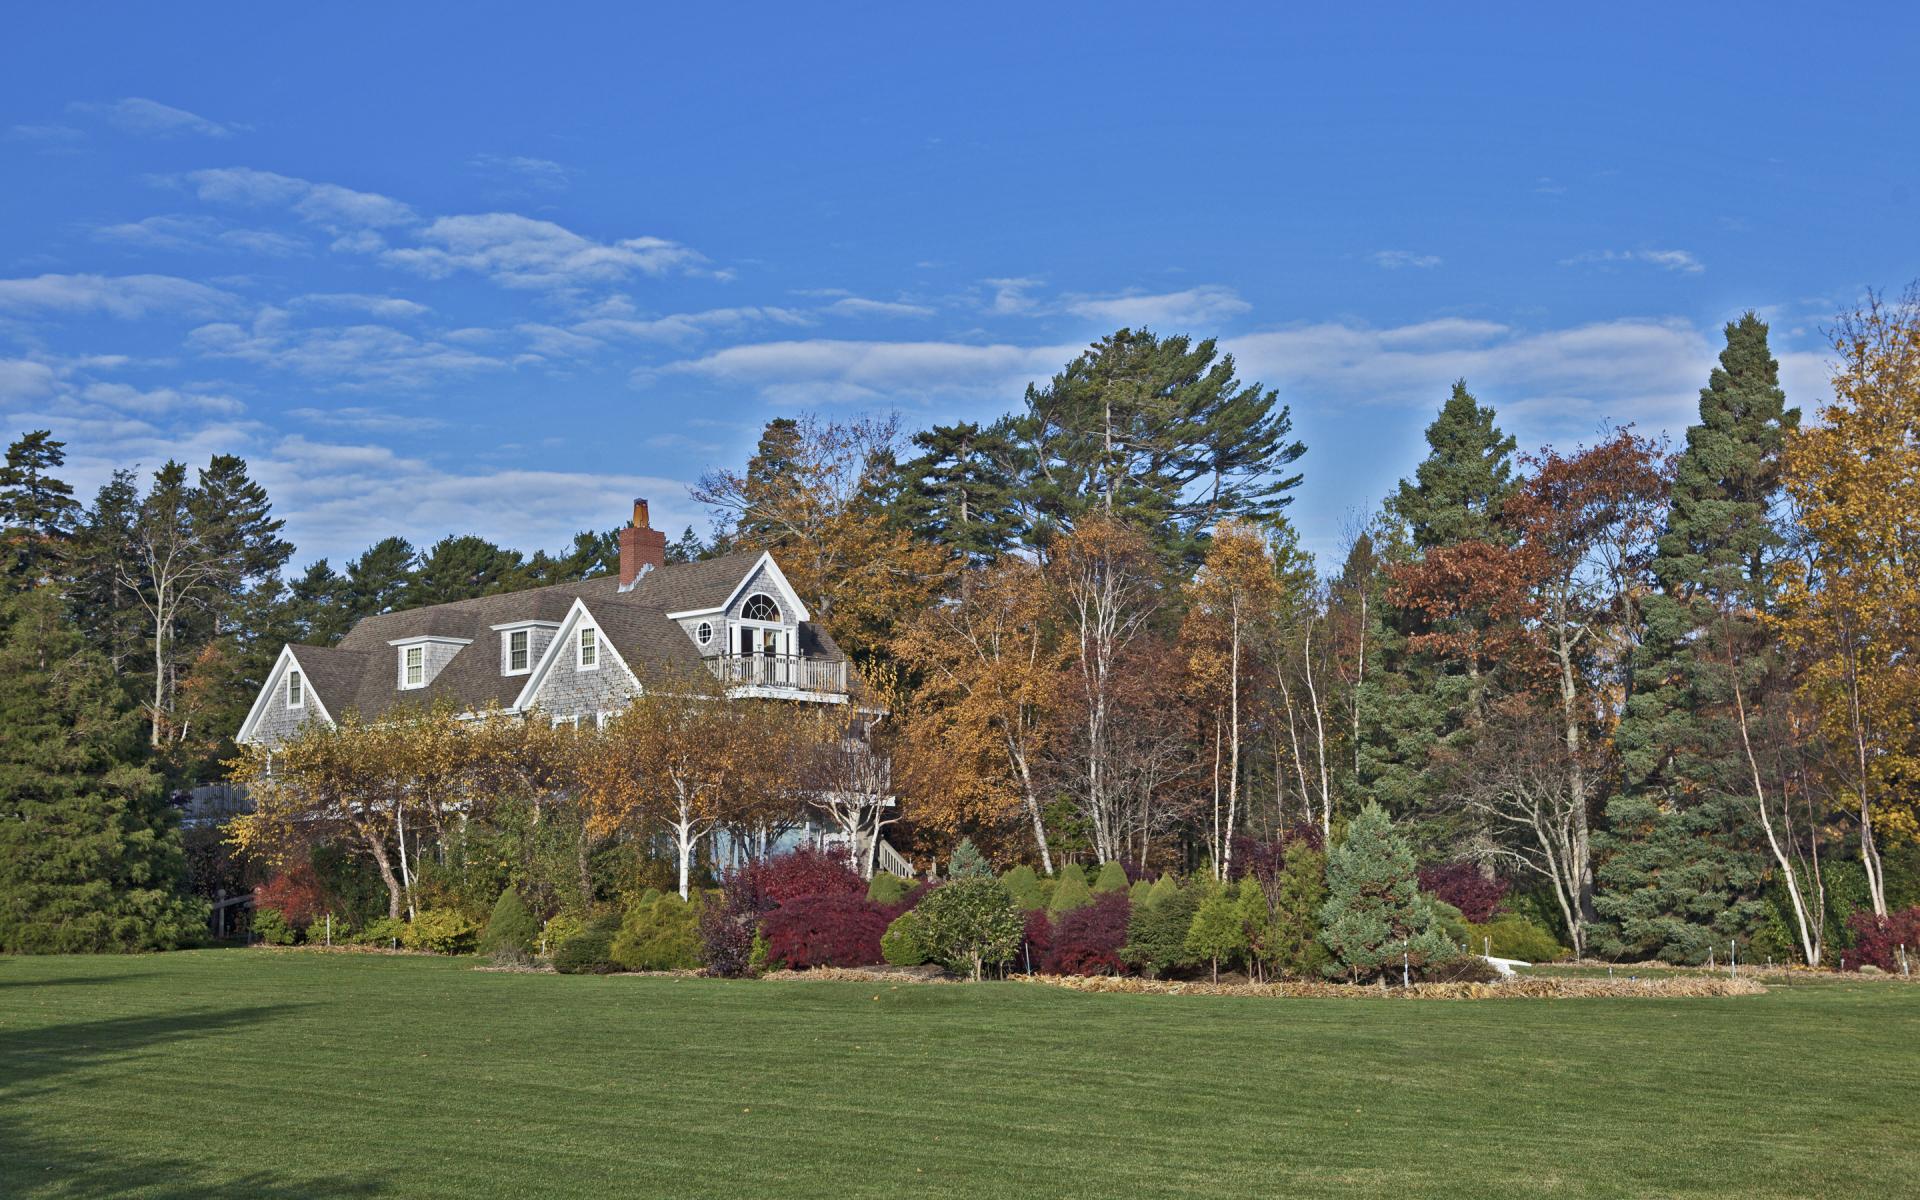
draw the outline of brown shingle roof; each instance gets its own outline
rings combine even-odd
[[[581,600],[621,657],[639,674],[662,667],[688,669],[700,666],[701,653],[667,613],[717,607],[725,601],[761,557],[757,552],[743,552],[694,563],[665,565],[647,573],[632,590],[622,593],[613,577],[568,582],[363,618],[335,648],[296,647],[296,652],[325,708],[337,718],[351,708],[370,718],[402,702],[429,704],[446,701],[465,711],[512,704],[528,681],[527,675],[503,676],[498,638],[491,626],[521,621],[561,621],[577,599]],[[427,636],[469,639],[424,689],[399,691],[392,641]],[[818,657],[840,658],[840,651],[823,631],[808,623],[801,630],[802,651]]]

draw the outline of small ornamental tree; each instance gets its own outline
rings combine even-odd
[[[1128,903],[1124,892],[1104,893],[1091,903],[1064,913],[1055,922],[1049,967],[1056,973],[1074,975],[1121,974],[1126,968],[1121,953],[1126,941],[1128,925]]]
[[[969,838],[962,838],[955,848],[949,860],[947,875],[950,880],[977,879],[994,879],[994,873],[990,865]]]
[[[1048,905],[1048,913],[1057,919],[1064,914],[1089,905],[1094,899],[1086,883],[1084,874],[1077,866],[1069,864],[1063,868],[1058,882]]]
[[[1297,976],[1311,976],[1321,973],[1329,955],[1320,937],[1321,910],[1326,898],[1326,854],[1321,850],[1306,846],[1295,846],[1288,851],[1283,867],[1275,878],[1273,902],[1265,949],[1266,962],[1284,972]]]
[[[881,909],[860,895],[827,893],[802,896],[787,900],[761,918],[761,929],[766,939],[768,960],[797,970],[825,966],[854,967],[882,962],[881,939],[889,923]]]
[[[1245,956],[1250,971],[1263,976],[1271,960],[1273,941],[1272,914],[1266,892],[1257,876],[1242,879],[1233,895],[1235,911],[1246,943]]]
[[[537,923],[516,890],[510,887],[502,891],[494,906],[480,943],[482,952],[504,959],[524,959],[532,955],[539,931]]]
[[[1000,878],[1002,887],[1022,911],[1031,911],[1044,908],[1038,875],[1030,865],[1019,864]]]
[[[1161,976],[1192,961],[1186,946],[1186,935],[1192,923],[1199,897],[1197,888],[1182,889],[1172,875],[1166,875],[1152,885],[1143,904],[1132,906],[1124,958],[1151,977]]]
[[[1904,946],[1909,964],[1920,955],[1920,906],[1890,912],[1886,918],[1877,918],[1869,911],[1857,912],[1850,917],[1848,923],[1856,938],[1853,946],[1846,954],[1847,965],[1855,970],[1864,965],[1871,965],[1891,974],[1901,974],[1900,947]]]
[[[1118,860],[1109,860],[1102,865],[1090,890],[1096,894],[1128,890],[1128,878],[1124,867]]]
[[[769,907],[785,903],[798,897],[824,895],[865,896],[870,885],[854,869],[846,855],[811,847],[803,847],[742,868],[753,875],[756,888]]]
[[[276,909],[288,923],[297,928],[307,928],[315,919],[323,916],[327,908],[326,899],[316,874],[310,865],[302,863],[282,872],[254,889],[255,910]]]
[[[1248,947],[1246,933],[1242,924],[1235,893],[1225,889],[1215,890],[1201,902],[1189,926],[1185,941],[1186,949],[1195,956],[1209,960],[1213,982],[1217,982],[1220,961],[1244,954]]]
[[[1345,840],[1327,856],[1327,899],[1322,906],[1323,940],[1337,961],[1326,966],[1327,974],[1347,974],[1354,982],[1382,974],[1389,964],[1405,956],[1414,966],[1451,959],[1459,953],[1436,927],[1431,907],[1419,888],[1413,853],[1407,841],[1396,832],[1385,810],[1372,801],[1350,822]]]
[[[1510,889],[1507,881],[1496,876],[1491,877],[1474,863],[1451,863],[1421,869],[1418,876],[1421,889],[1458,909],[1466,920],[1473,923],[1489,922]]]
[[[918,932],[931,957],[952,971],[969,971],[974,982],[980,981],[984,967],[1010,961],[1018,951],[1026,921],[991,875],[956,879],[930,893],[912,914],[919,918]]]

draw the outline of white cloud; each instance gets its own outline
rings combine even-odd
[[[469,165],[483,172],[499,176],[510,176],[531,186],[549,190],[561,190],[567,187],[570,181],[568,169],[556,162],[535,157],[491,154],[478,154],[469,159]]]
[[[31,278],[0,280],[0,311],[55,313],[78,315],[102,314],[123,319],[135,319],[156,313],[200,318],[233,309],[239,302],[235,295],[189,280],[163,275],[106,276],[93,274],[45,274]]]
[[[408,318],[422,316],[432,311],[428,306],[403,298],[357,293],[314,293],[297,297],[289,303],[295,308],[356,311],[383,318]]]
[[[1375,251],[1369,257],[1374,264],[1384,269],[1398,269],[1403,268],[1430,269],[1442,265],[1443,259],[1436,255],[1418,253],[1406,250],[1387,249]]]
[[[596,306],[595,315],[572,325],[573,332],[594,338],[628,338],[646,341],[672,343],[693,340],[717,330],[735,330],[758,324],[805,326],[813,323],[805,314],[795,310],[772,306],[731,307],[645,318],[629,315],[633,307],[620,298],[615,302]]]
[[[934,315],[935,310],[928,306],[903,302],[874,300],[856,296],[846,296],[827,306],[827,311],[837,315],[857,317],[918,318]]]
[[[1011,405],[1028,382],[1045,379],[1080,351],[1082,347],[985,345],[938,342],[887,342],[818,339],[740,345],[669,365],[664,371],[754,388],[768,400],[788,404],[829,403],[889,403],[918,404],[937,399],[978,399],[1000,395]],[[646,382],[651,373],[638,373],[637,382]]]
[[[141,220],[97,227],[92,234],[98,240],[120,243],[144,249],[174,252],[192,252],[212,250],[235,251],[271,257],[286,257],[305,253],[310,247],[303,239],[272,231],[231,227],[211,217],[172,214],[145,218]]]
[[[1114,296],[1069,295],[1062,300],[1063,311],[1079,317],[1132,328],[1160,327],[1170,332],[1173,326],[1211,325],[1249,311],[1251,307],[1230,287],[1206,285],[1169,293],[1151,294],[1130,293]]]
[[[442,428],[447,424],[438,418],[397,413],[385,409],[363,406],[339,406],[328,408],[303,407],[288,410],[288,417],[318,426],[347,429],[365,433],[399,433],[422,432]]]
[[[418,219],[409,205],[385,196],[250,168],[232,167],[191,171],[183,177],[202,201],[247,206],[284,206],[303,219],[331,231],[394,227],[410,224]]]
[[[383,261],[411,268],[431,278],[442,278],[464,269],[480,273],[509,288],[566,289],[590,284],[617,283],[637,273],[651,276],[702,269],[706,259],[693,250],[662,238],[642,237],[600,242],[581,236],[555,223],[509,213],[492,213],[437,218],[419,234],[425,246],[385,251]]]
[[[1645,264],[1680,273],[1697,274],[1706,270],[1704,265],[1692,252],[1676,249],[1653,249],[1624,251],[1608,250],[1588,252],[1561,261],[1561,265],[1601,264]]]
[[[248,327],[233,323],[207,324],[190,332],[187,345],[204,356],[248,362],[346,386],[427,387],[453,377],[510,368],[515,361],[459,348],[432,337],[417,337],[382,324],[306,327],[295,327],[286,309],[265,308]]]
[[[244,127],[222,124],[186,110],[141,97],[129,97],[109,104],[76,103],[70,107],[75,111],[100,115],[121,131],[139,136],[166,138],[188,135],[225,139]]]
[[[45,363],[23,359],[0,359],[0,402],[25,402],[52,394],[57,386],[57,378],[53,369]]]
[[[1028,294],[1044,282],[1038,278],[1017,277],[989,279],[982,281],[993,290],[993,295],[987,306],[987,311],[997,315],[1014,315],[1032,311],[1038,303]]]

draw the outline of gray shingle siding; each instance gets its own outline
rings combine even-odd
[[[619,711],[638,695],[638,687],[632,675],[601,645],[601,665],[595,670],[582,671],[578,669],[576,655],[563,653],[542,682],[530,705],[550,717],[563,718],[578,716],[590,720],[596,713]]]

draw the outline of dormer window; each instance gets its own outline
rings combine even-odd
[[[756,593],[748,598],[742,609],[742,618],[751,621],[776,622],[780,620],[780,610],[771,598],[764,594]]]
[[[286,679],[286,706],[290,709],[304,708],[305,699],[304,682],[302,674],[298,669],[289,670]]]
[[[504,636],[504,655],[503,674],[511,675],[524,674],[530,670],[531,648],[531,631],[527,629],[508,630]]]
[[[577,651],[577,666],[579,670],[595,670],[598,666],[598,644],[597,629],[591,626],[583,626],[578,630]]]
[[[402,661],[401,666],[401,687],[408,689],[419,688],[425,686],[426,680],[425,647],[421,645],[410,645],[401,648]]]

